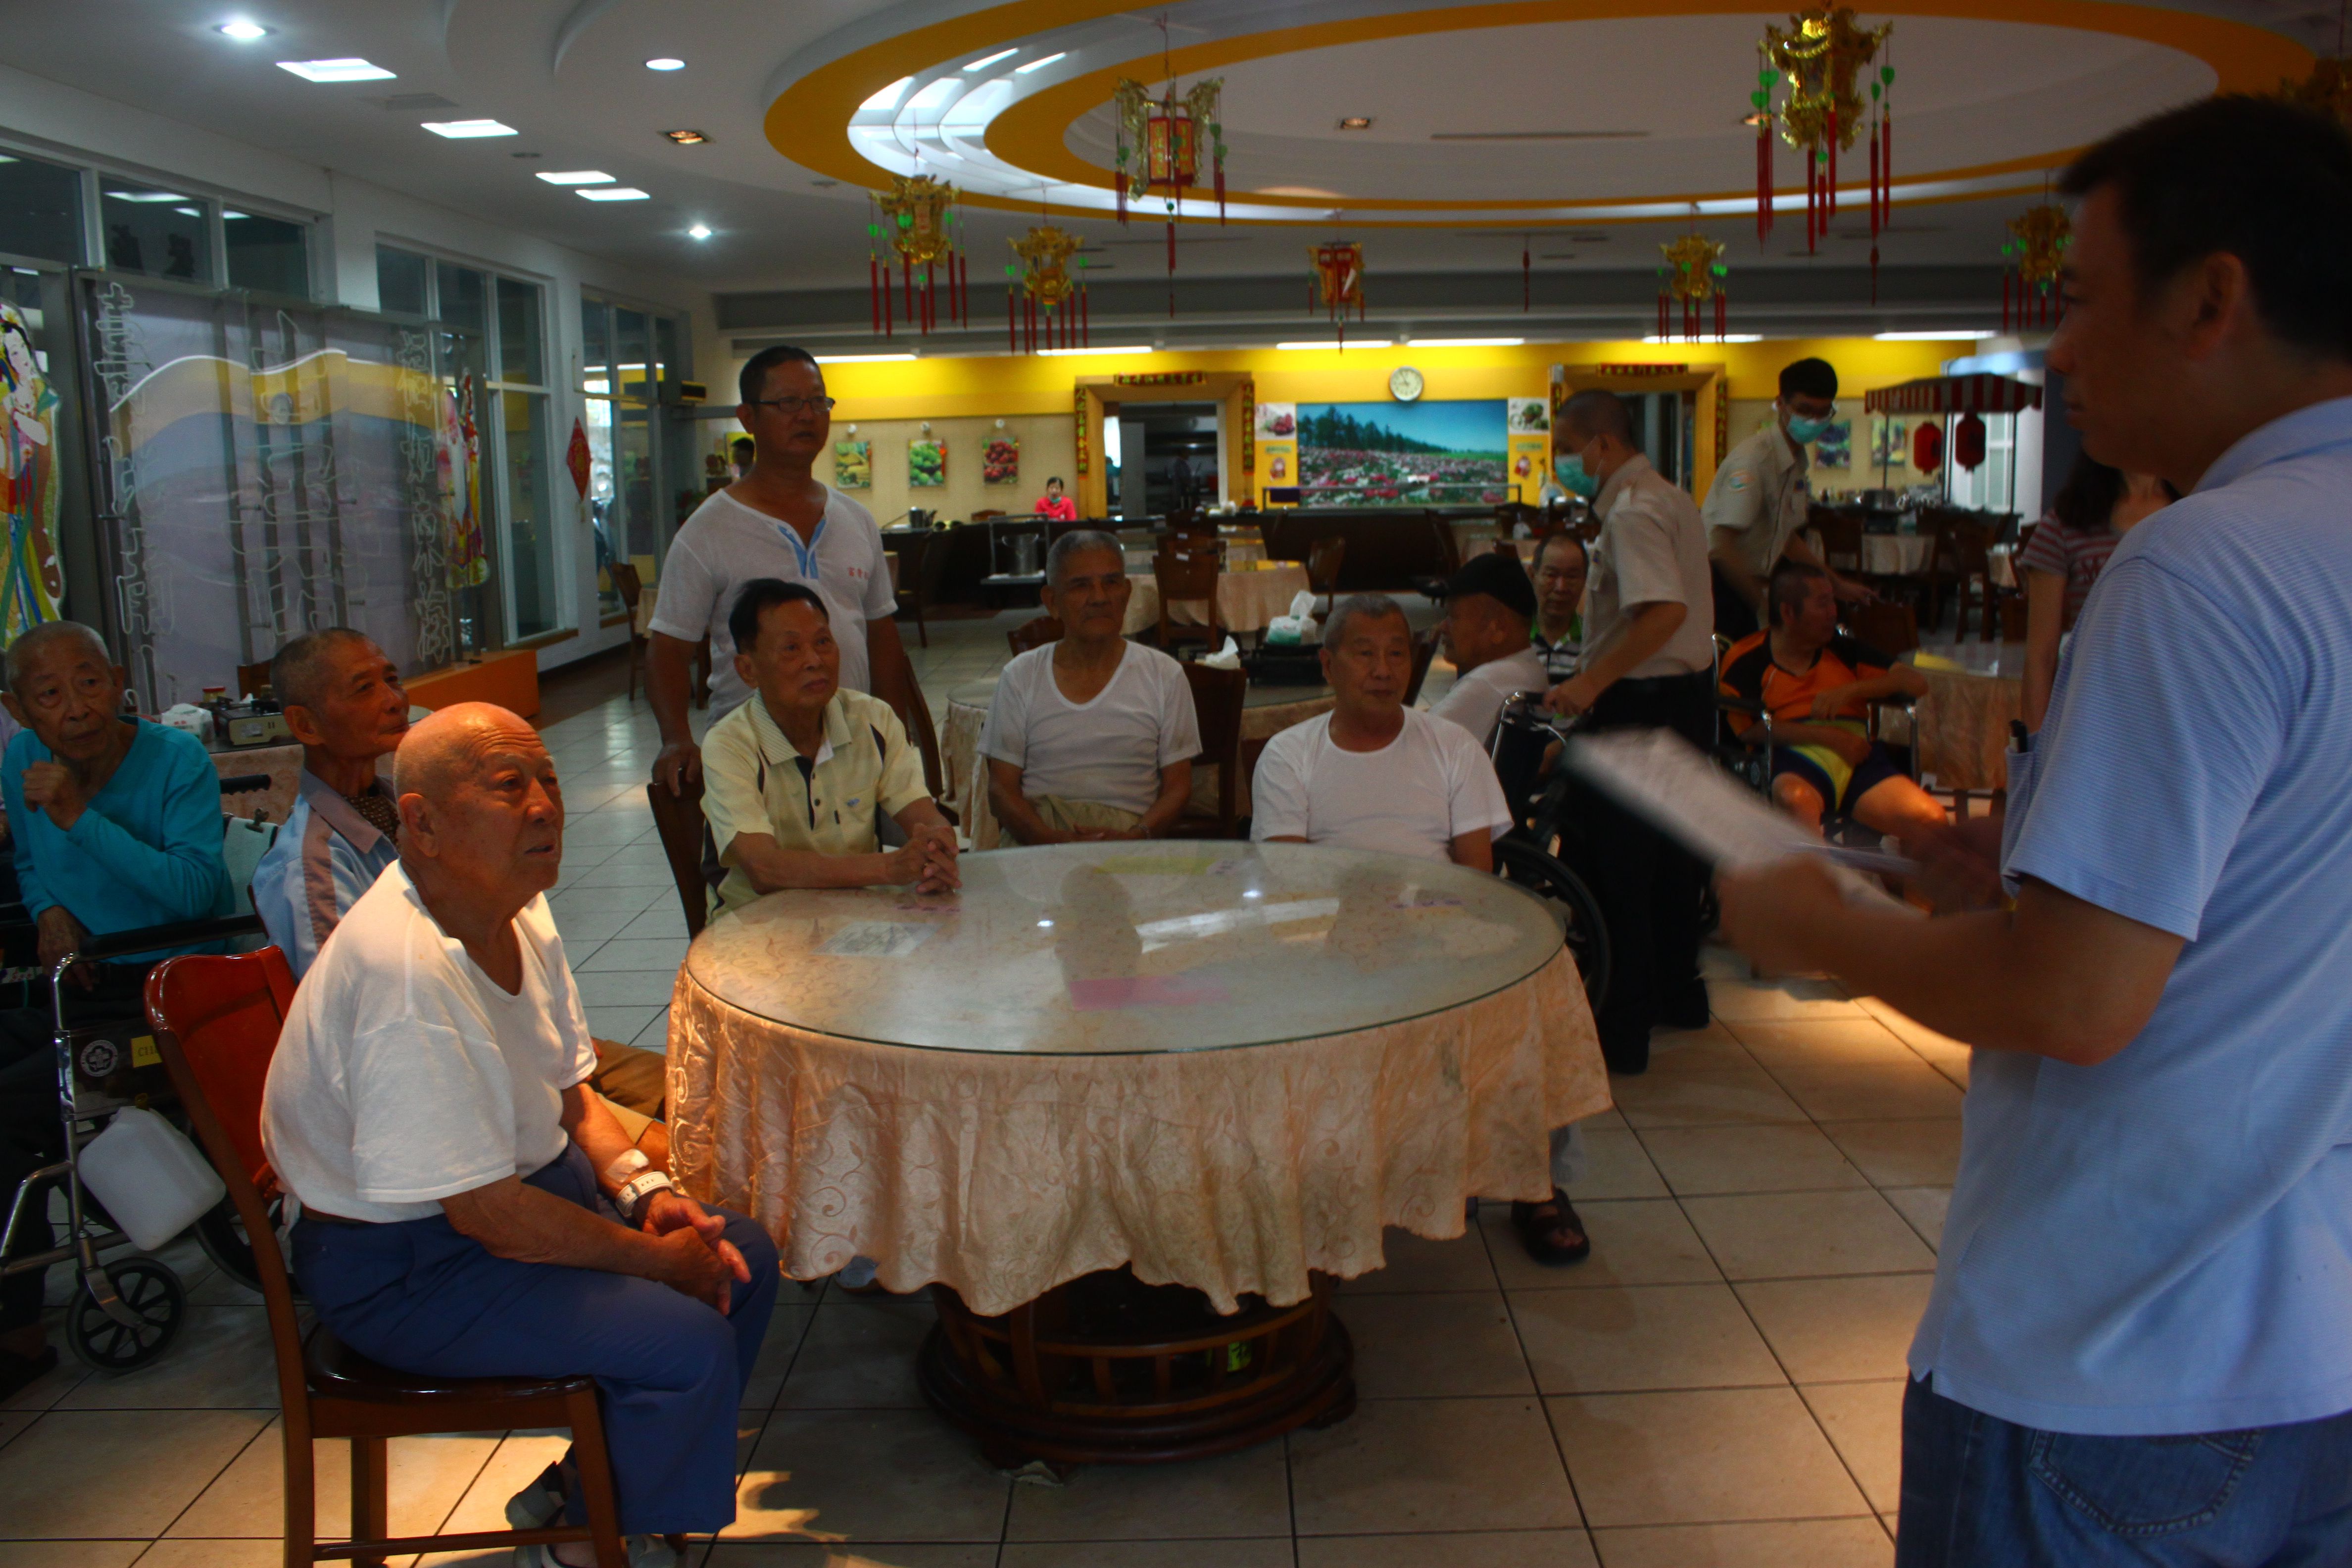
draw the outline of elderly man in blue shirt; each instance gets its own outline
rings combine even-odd
[[[226,915],[234,906],[222,856],[223,832],[217,771],[194,736],[124,715],[122,677],[98,633],[75,622],[51,622],[26,631],[5,649],[6,711],[23,727],[0,756],[0,787],[15,847],[15,866],[26,911],[37,924],[39,961],[49,966],[98,936]],[[0,1014],[0,1203],[28,1173],[62,1155],[51,1016],[46,1007]],[[28,1269],[0,1285],[0,1399],[55,1364],[40,1322],[41,1274]],[[145,970],[176,947],[108,963],[79,965],[66,983],[69,1019],[136,1016]],[[14,1252],[43,1252],[52,1245],[45,1208],[37,1205],[21,1218]]]
[[[2243,97],[2209,100],[2141,123],[2088,152],[2065,180],[2080,205],[2065,270],[2066,315],[2048,355],[2091,457],[2170,480],[2185,498],[2128,534],[2095,588],[2061,662],[2046,723],[2012,759],[1998,866],[2015,905],[1917,921],[1845,904],[1816,866],[1784,863],[1723,881],[1724,929],[1765,964],[1829,972],[1974,1047],[1960,1162],[1931,1298],[1909,1353],[1898,1564],[2307,1564],[2352,1563],[2352,296],[2325,258],[2352,254],[2352,138],[2335,121],[2286,103]],[[1968,868],[1970,841],[1931,844],[1948,870]]]

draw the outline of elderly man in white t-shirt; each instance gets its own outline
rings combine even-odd
[[[564,815],[553,763],[531,727],[503,709],[472,702],[445,709],[411,731],[396,754],[400,857],[347,911],[298,991],[267,1079],[262,1134],[274,1173],[302,1205],[292,1237],[295,1271],[323,1325],[357,1352],[398,1370],[439,1376],[593,1375],[600,1383],[619,1507],[635,1568],[673,1562],[663,1535],[715,1532],[732,1521],[739,1400],[764,1334],[779,1279],[774,1245],[751,1221],[684,1198],[585,1087],[596,1061],[581,1002],[544,898],[560,868]],[[509,1519],[535,1526],[563,1507],[583,1519],[579,1492],[551,1471],[510,1502]],[[518,1568],[593,1562],[584,1542],[520,1551]]]
[[[1167,654],[1127,640],[1121,633],[1131,590],[1119,542],[1105,531],[1081,531],[1060,537],[1047,555],[1045,608],[1065,626],[1060,640],[1013,658],[1002,672],[980,747],[988,761],[991,805],[999,821],[1024,845],[1157,837],[1182,813],[1192,790],[1192,759],[1202,750],[1192,696],[1181,667]]]
[[[868,510],[815,478],[814,464],[828,447],[832,401],[814,356],[802,348],[776,344],[754,355],[740,372],[738,418],[757,440],[751,472],[709,497],[679,528],[665,559],[649,626],[647,690],[663,743],[655,763],[656,776],[673,789],[700,774],[700,757],[688,718],[688,668],[698,643],[709,638],[712,717],[722,717],[749,697],[751,689],[738,668],[728,619],[744,584],[761,578],[803,583],[824,597],[841,653],[841,685],[884,700],[905,721],[914,693],[911,670],[894,620],[897,600],[881,535]]]

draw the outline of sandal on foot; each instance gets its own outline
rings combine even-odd
[[[1555,1186],[1550,1199],[1545,1204],[1513,1201],[1511,1220],[1530,1258],[1548,1267],[1566,1266],[1580,1261],[1591,1253],[1591,1241],[1564,1190]],[[1538,1210],[1549,1207],[1557,1211],[1549,1215],[1539,1215]]]

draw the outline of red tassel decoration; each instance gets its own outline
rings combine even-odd
[[[1215,163],[1214,175],[1214,189],[1219,209],[1219,222],[1221,227],[1226,226],[1226,197],[1225,176],[1221,159]]]
[[[1833,100],[1828,115],[1827,155],[1823,222],[1823,234],[1826,238],[1828,220],[1834,216],[1836,208],[1836,189],[1840,136],[1839,120]]]
[[[1767,245],[1773,222],[1770,126],[1769,119],[1759,123],[1757,156],[1757,228],[1759,248]]]
[[[1715,322],[1718,342],[1727,341],[1727,298],[1724,290],[1719,287],[1715,296]]]
[[[1657,321],[1658,335],[1662,341],[1669,340],[1668,324],[1668,296],[1662,289],[1657,300]]]
[[[1017,355],[1020,349],[1018,331],[1018,316],[1016,294],[1013,285],[1008,282],[1007,305],[1008,353]]]
[[[1807,180],[1806,225],[1808,249],[1809,254],[1813,251],[1817,231],[1818,174],[1816,161],[1809,150],[1805,154]]]

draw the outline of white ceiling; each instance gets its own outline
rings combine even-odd
[[[772,150],[761,124],[787,61],[899,23],[984,9],[979,0],[0,0],[7,65],[624,263],[716,289],[855,285],[865,277],[865,193],[826,184]],[[1740,187],[1753,167],[1735,115],[1759,18],[1695,18],[1532,27],[1504,48],[1493,31],[1348,47],[1336,72],[1311,54],[1247,64],[1224,72],[1236,184],[1314,185],[1360,196],[1553,187],[1572,172],[1580,187],[1638,190]],[[2081,141],[2151,107],[2200,91],[2200,67],[2147,45],[2054,30],[1905,18],[1899,25],[1900,160],[1948,150],[1957,162],[1981,162]],[[1906,208],[1885,247],[1887,263],[1993,260],[2013,198]],[[1362,230],[1373,269],[1517,269],[1521,241],[1515,232]],[[1184,270],[1194,275],[1300,272],[1300,231],[1186,228]],[[1539,267],[1650,266],[1660,226],[1615,227],[1598,244],[1537,236]],[[2189,7],[2268,25],[2315,47],[2333,46],[2336,11],[2299,0],[2230,0]],[[1453,144],[1433,154],[1430,130],[1649,129],[1647,139],[1598,143]],[[598,167],[654,194],[646,203],[593,204],[530,178],[533,171]],[[1093,220],[1077,223],[1117,274],[1158,272],[1157,236]],[[399,73],[395,81],[316,86],[275,68],[274,60],[361,55]],[[980,273],[1027,218],[975,208],[968,215]],[[520,136],[450,142],[419,130],[419,121],[478,116],[518,126]],[[1319,128],[1343,111],[1379,118],[1369,145]],[[212,29],[233,15],[275,29],[257,44],[237,45]],[[1751,224],[1709,223],[1741,261],[1756,257]],[[1310,8],[1300,0],[1268,0],[1245,7],[1262,26]],[[387,96],[436,93],[456,108],[387,111]],[[679,149],[659,134],[677,126],[708,132],[710,144]],[[1833,237],[1825,247],[1837,261],[1860,260],[1867,242]],[[1784,223],[1771,249],[1802,252],[1801,225]],[[655,74],[641,62],[660,54],[686,58],[687,70]],[[685,237],[698,220],[719,231],[708,243]]]

